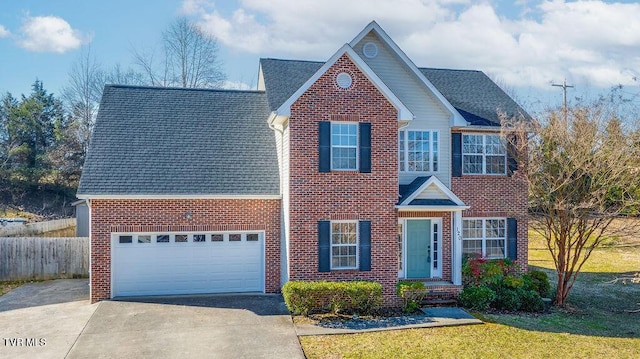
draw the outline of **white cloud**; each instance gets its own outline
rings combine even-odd
[[[7,37],[11,34],[4,26],[0,25],[0,38]]]
[[[91,38],[72,28],[68,22],[61,18],[56,16],[37,16],[33,17],[27,17],[23,22],[21,29],[21,34],[17,44],[28,50],[38,52],[46,52],[63,53],[80,47],[82,44],[90,42]]]
[[[239,0],[239,8],[223,14],[211,0],[184,0],[183,7],[223,44],[233,50],[273,57],[287,57],[307,59],[326,59],[343,44],[349,41],[371,20],[376,20],[419,66],[481,69],[489,74],[503,79],[507,85],[547,87],[550,81],[560,81],[566,77],[568,81],[603,87],[619,84],[635,84],[632,76],[640,76],[640,20],[640,4],[597,1],[519,1],[520,13],[498,13],[499,6],[492,1],[481,2],[458,0],[423,1],[417,0],[298,0],[294,2],[287,0]]]

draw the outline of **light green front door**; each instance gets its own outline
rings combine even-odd
[[[431,220],[406,220],[407,260],[407,267],[406,278],[429,278],[431,275],[431,227]]]

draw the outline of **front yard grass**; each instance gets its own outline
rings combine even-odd
[[[560,310],[554,308],[550,314],[531,315],[523,314],[514,315],[504,314],[472,313],[485,321],[484,325],[403,330],[347,335],[300,337],[306,358],[522,358],[640,358],[640,313],[629,313],[628,311],[640,308],[640,284],[606,283],[624,274],[631,275],[640,271],[640,237],[616,238],[610,245],[597,250],[585,265],[569,297],[567,309]],[[541,238],[531,231],[529,247],[529,268],[546,271],[553,286],[556,278],[552,260]]]

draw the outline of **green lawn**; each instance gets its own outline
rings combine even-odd
[[[640,308],[640,284],[605,283],[623,274],[632,274],[640,270],[640,238],[623,238],[610,245],[595,252],[585,266],[568,300],[568,309],[562,310],[553,309],[550,314],[534,315],[500,315],[481,313],[473,313],[488,323],[483,325],[390,331],[365,334],[300,337],[307,358],[517,358],[640,358],[640,313],[630,313],[626,311]],[[546,270],[553,284],[555,274],[552,260],[541,239],[532,232],[530,238],[530,268]]]

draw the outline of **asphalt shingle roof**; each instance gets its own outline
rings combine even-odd
[[[109,85],[105,88],[92,139],[78,190],[79,195],[279,195],[279,178],[275,137],[266,122],[270,112],[265,92],[141,87]]]
[[[471,125],[500,126],[500,121],[498,113],[502,112],[510,116],[517,116],[521,115],[530,120],[530,116],[486,75],[482,71],[423,68],[419,68],[422,73]],[[273,112],[281,105],[325,63],[323,62],[273,59],[260,59],[262,69],[270,108]]]

